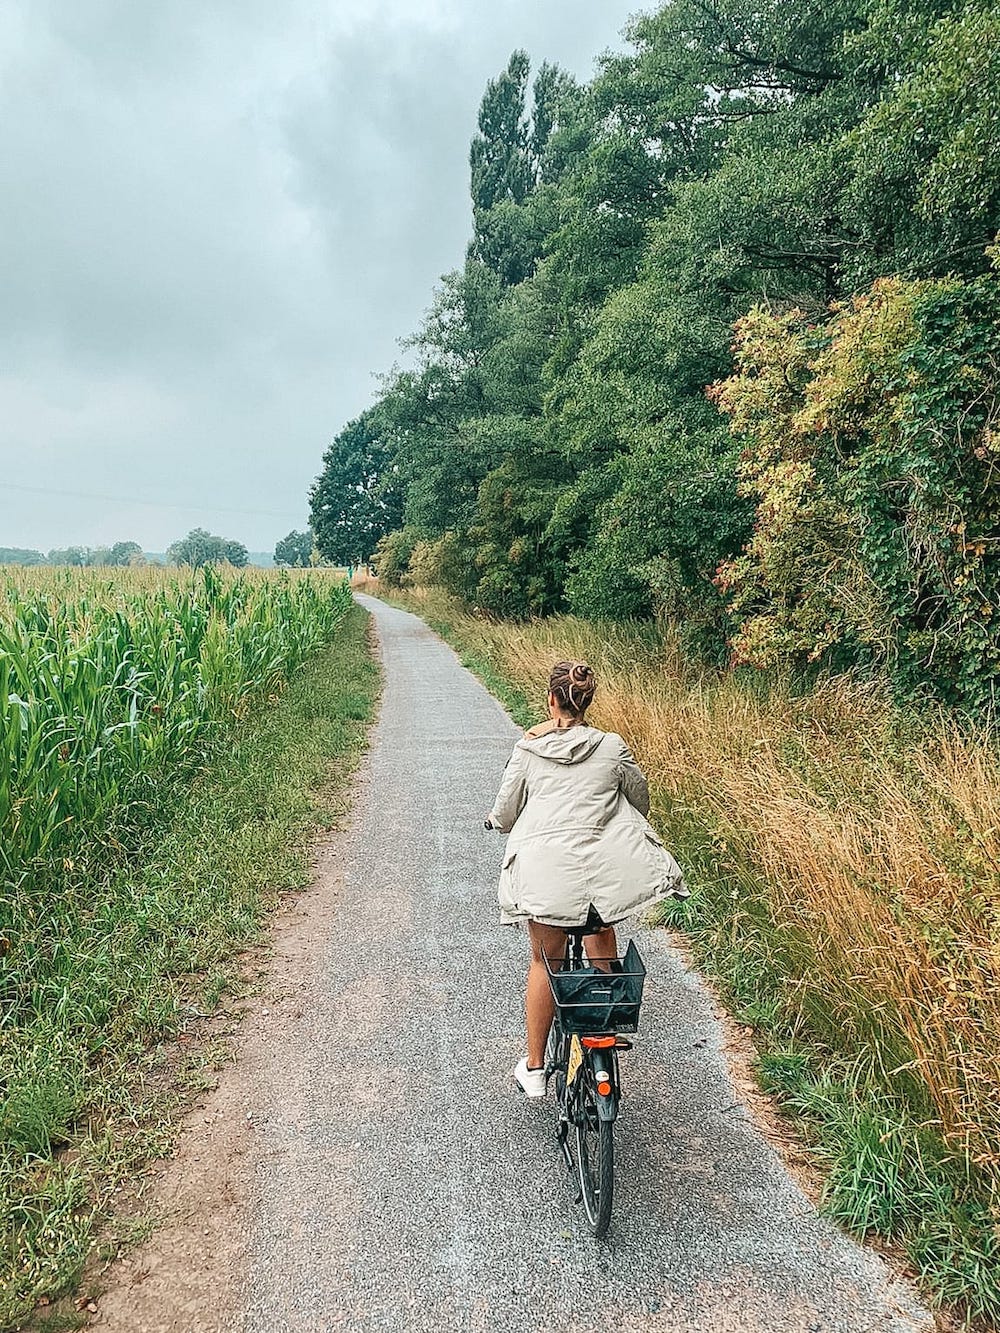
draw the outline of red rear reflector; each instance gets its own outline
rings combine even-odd
[[[581,1038],[583,1046],[592,1049],[605,1049],[614,1047],[617,1039],[615,1036],[604,1036],[600,1037],[592,1036]]]
[[[611,1090],[611,1084],[608,1082],[602,1082],[597,1085],[598,1094],[606,1096],[610,1094]]]

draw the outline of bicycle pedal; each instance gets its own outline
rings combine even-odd
[[[632,1050],[634,1045],[632,1041],[622,1037],[618,1037],[616,1040],[614,1049],[626,1051]]]

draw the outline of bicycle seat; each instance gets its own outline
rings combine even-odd
[[[591,903],[589,907],[586,922],[576,926],[560,926],[559,929],[563,930],[566,935],[572,937],[583,937],[589,934],[595,934],[610,928],[616,923],[605,922]]]

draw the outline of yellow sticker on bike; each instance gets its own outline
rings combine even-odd
[[[574,1034],[571,1039],[566,1078],[567,1086],[571,1086],[583,1062],[583,1049],[578,1035]]]

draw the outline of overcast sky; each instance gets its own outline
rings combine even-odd
[[[415,330],[440,274],[461,264],[470,229],[467,154],[482,90],[517,46],[589,78],[598,53],[621,43],[620,30],[637,3],[594,0],[225,0],[6,0],[0,7],[0,144],[5,200],[0,229],[0,545],[38,548],[131,539],[154,551],[198,524],[262,550],[307,519],[306,495],[329,439],[372,400],[374,379],[400,356],[395,340]]]

